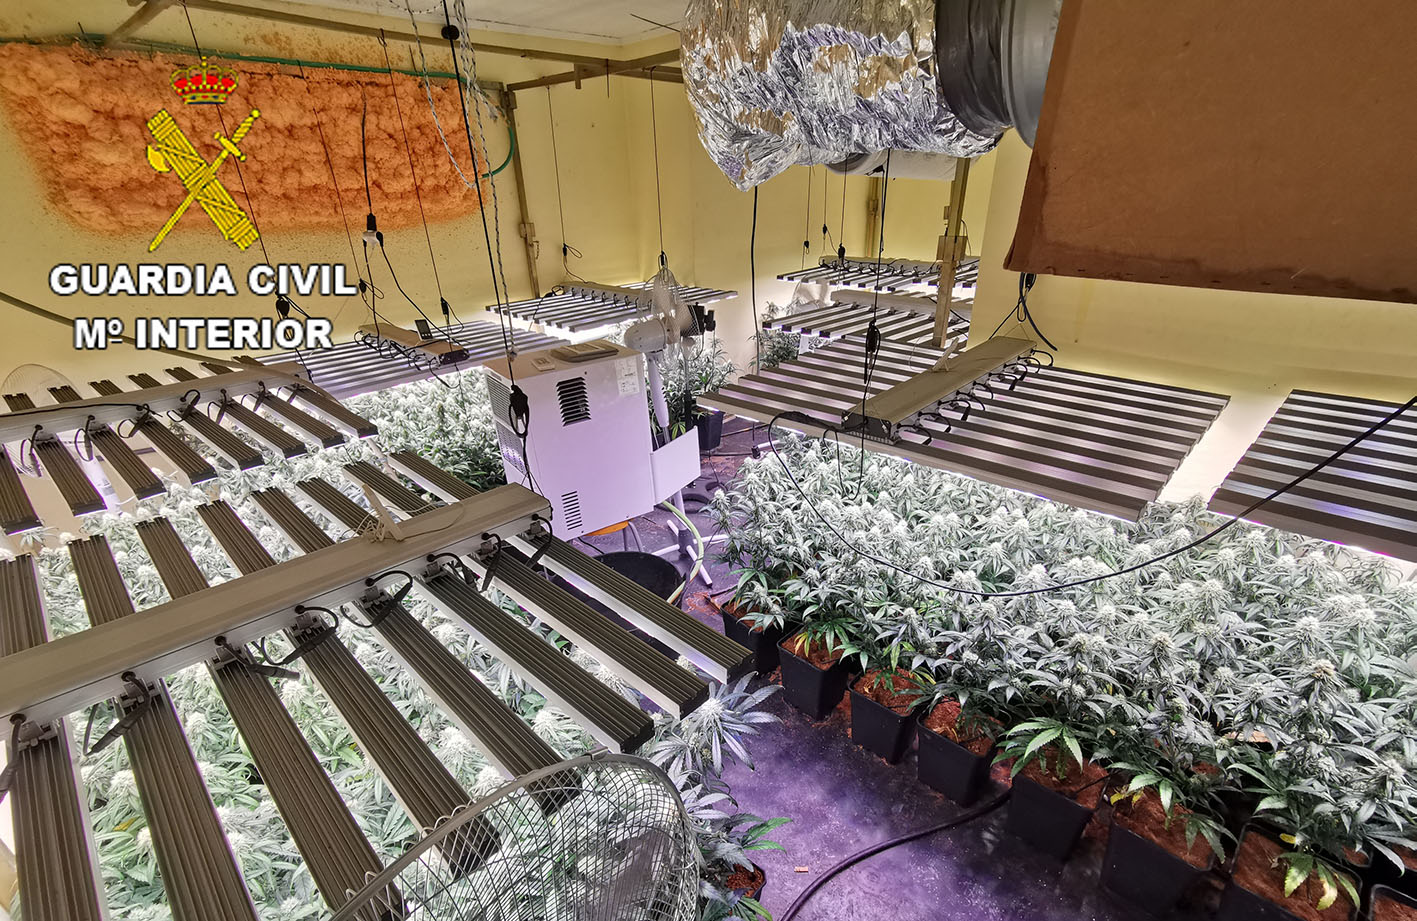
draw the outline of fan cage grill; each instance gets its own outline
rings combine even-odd
[[[695,921],[701,860],[690,820],[669,777],[651,763],[631,756],[601,753],[577,758],[524,776],[451,816],[355,894],[331,921],[392,917],[426,921]]]

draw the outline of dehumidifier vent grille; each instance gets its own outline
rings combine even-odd
[[[582,514],[577,490],[562,494],[562,520],[565,527],[571,530],[578,530],[582,524]]]
[[[485,376],[494,421],[508,423],[510,419],[510,391],[507,384],[501,379],[490,373]]]
[[[586,382],[581,376],[560,381],[556,386],[563,426],[585,421],[591,418]]]
[[[526,474],[525,460],[521,441],[504,426],[497,426],[497,430],[500,449],[504,462],[521,473]]]

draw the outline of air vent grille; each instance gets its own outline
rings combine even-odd
[[[497,427],[500,450],[505,463],[523,474],[526,473],[525,460],[522,453],[522,445],[520,439],[513,434],[504,426]]]
[[[565,426],[589,420],[591,417],[585,378],[580,377],[565,379],[557,384],[557,392],[563,424]]]
[[[494,421],[508,423],[510,416],[510,390],[507,384],[501,379],[490,373],[485,377]]]
[[[578,492],[573,491],[563,494],[561,498],[562,506],[562,523],[568,530],[578,530],[582,524],[582,516]]]

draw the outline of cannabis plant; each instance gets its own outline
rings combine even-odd
[[[895,459],[865,454],[845,443],[777,435],[778,455],[745,462],[731,489],[715,498],[713,509],[730,536],[723,553],[740,570],[739,595],[876,666],[900,665],[915,670],[919,695],[931,704],[952,697],[973,713],[1005,724],[1004,753],[1018,768],[1041,756],[1069,764],[1093,759],[1118,775],[1120,796],[1157,795],[1169,811],[1185,808],[1188,835],[1223,849],[1221,797],[1245,790],[1260,798],[1260,817],[1278,828],[1292,849],[1284,861],[1293,887],[1312,876],[1331,888],[1343,885],[1336,868],[1355,852],[1395,862],[1413,845],[1417,808],[1417,655],[1417,586],[1379,556],[1242,522],[1184,552],[1150,564],[1223,523],[1199,502],[1151,504],[1134,524]],[[1136,572],[1042,593],[984,599],[941,588],[942,583],[975,592],[1039,590],[1143,564]]]

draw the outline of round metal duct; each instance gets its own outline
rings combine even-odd
[[[737,186],[747,189],[794,165],[843,164],[853,173],[854,158],[889,150],[975,158],[993,148],[1004,131],[1014,125],[1030,145],[1036,134],[1061,0],[899,0],[895,2],[848,3],[843,0],[690,0],[682,33],[682,55],[687,93],[700,122],[700,137],[711,157]]]

